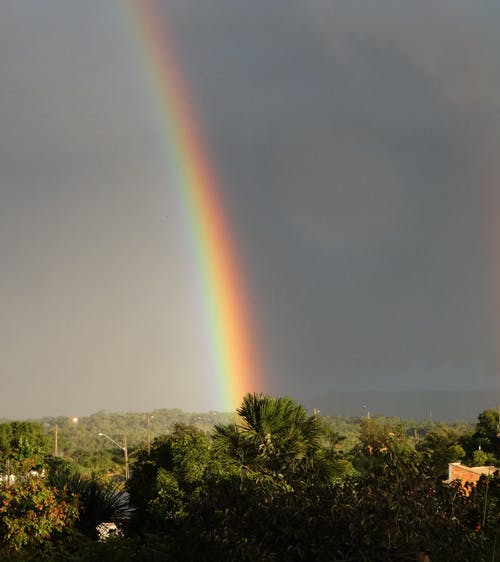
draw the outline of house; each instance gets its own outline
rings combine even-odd
[[[476,484],[482,475],[492,475],[500,469],[494,466],[482,466],[470,467],[463,465],[459,462],[455,462],[453,463],[449,463],[448,468],[448,479],[444,482],[449,483],[456,480],[459,480],[464,490],[468,491],[466,484]]]

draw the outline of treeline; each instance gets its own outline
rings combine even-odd
[[[223,423],[230,419],[234,414],[215,412],[190,413],[177,409],[158,409],[148,413],[114,413],[101,411],[89,416],[79,418],[61,417],[46,417],[32,421],[40,426],[50,445],[50,450],[55,454],[56,431],[57,433],[57,455],[72,460],[82,473],[103,475],[123,471],[123,453],[105,437],[99,434],[105,434],[122,446],[125,439],[132,458],[134,450],[146,445],[148,434],[151,441],[172,431],[177,423],[182,423],[196,427],[205,432],[210,432],[216,423]]]
[[[131,440],[131,476],[127,482],[114,483],[103,473],[85,476],[74,459],[47,454],[53,444],[52,431],[32,421],[0,424],[0,454],[3,465],[15,466],[16,480],[3,479],[0,504],[0,535],[4,560],[133,561],[233,561],[298,560],[389,561],[419,560],[446,561],[499,561],[500,517],[500,478],[497,473],[481,478],[477,485],[465,488],[458,482],[444,483],[448,462],[500,465],[499,416],[495,410],[482,411],[475,425],[417,424],[392,418],[326,418],[309,413],[291,399],[247,394],[236,415],[210,423],[197,416],[169,425],[146,446],[144,418],[135,419],[138,441]],[[99,524],[114,523],[118,536],[99,542]],[[118,433],[116,425],[90,426],[92,431]],[[57,421],[59,433],[76,431],[75,426],[65,426],[62,419]],[[101,413],[95,419],[102,425],[107,414]],[[127,433],[132,427],[123,425],[119,428]],[[39,476],[27,474],[35,467]]]
[[[158,409],[148,413],[121,413],[101,411],[87,417],[75,418],[61,416],[57,417],[48,417],[32,420],[39,425],[47,438],[48,450],[54,452],[57,427],[57,455],[73,460],[82,472],[88,474],[93,473],[104,474],[119,471],[123,463],[123,456],[119,449],[99,434],[104,433],[122,445],[125,437],[132,457],[135,450],[145,446],[149,437],[151,441],[160,436],[172,432],[177,423],[195,427],[209,434],[216,424],[226,423],[234,418],[234,413],[215,412],[186,412],[179,409]],[[407,420],[395,417],[388,418],[380,416],[375,418],[379,424],[399,427],[418,445],[430,431],[448,431],[461,436],[474,434],[474,425],[463,421],[453,422],[438,422],[430,420],[419,421]],[[335,432],[342,436],[342,450],[349,451],[358,443],[364,417],[321,416],[325,423]]]

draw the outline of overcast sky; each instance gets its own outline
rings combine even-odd
[[[500,334],[499,180],[500,176],[500,3],[493,0],[254,0],[164,0],[160,12],[174,32],[177,56],[199,115],[246,278],[267,391],[303,400],[332,390],[500,388],[497,351]],[[201,410],[220,409],[203,340],[192,252],[185,234],[187,220],[174,189],[168,189],[169,163],[148,74],[124,2],[95,0],[0,0],[0,368],[1,378],[0,417],[89,414],[98,410],[148,410],[165,406]]]

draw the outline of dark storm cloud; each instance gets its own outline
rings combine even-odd
[[[451,385],[450,369],[466,364],[475,372],[479,362],[493,377],[485,287],[484,246],[481,227],[482,212],[469,127],[473,111],[494,111],[488,76],[476,76],[481,83],[469,84],[459,71],[470,72],[471,62],[465,67],[460,58],[471,49],[470,60],[485,55],[487,48],[476,48],[481,32],[489,31],[486,41],[496,41],[488,21],[488,6],[482,4],[482,12],[444,2],[437,4],[321,2],[304,5],[287,2],[257,10],[247,5],[230,8],[227,2],[205,26],[189,27],[189,9],[179,18],[188,28],[178,32],[190,79],[208,122],[208,139],[213,139],[229,198],[235,210],[243,246],[250,260],[249,273],[258,292],[261,335],[273,373],[281,388],[301,392],[303,376],[315,382],[357,386],[387,384],[380,372],[390,372],[392,384],[406,384],[404,372],[420,372],[420,385]]]

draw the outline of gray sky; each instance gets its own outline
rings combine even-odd
[[[164,0],[161,11],[175,35],[176,51],[202,124],[246,278],[268,392],[303,399],[340,389],[483,389],[500,387],[496,349],[500,335],[498,229],[500,155],[500,4],[492,0],[310,0],[236,1]],[[148,74],[123,1],[0,0],[0,370],[3,387],[0,417],[86,414],[99,410],[146,410],[165,406],[206,410],[220,407],[196,291],[197,274],[186,230],[187,219],[175,191],[169,184],[169,163]]]

